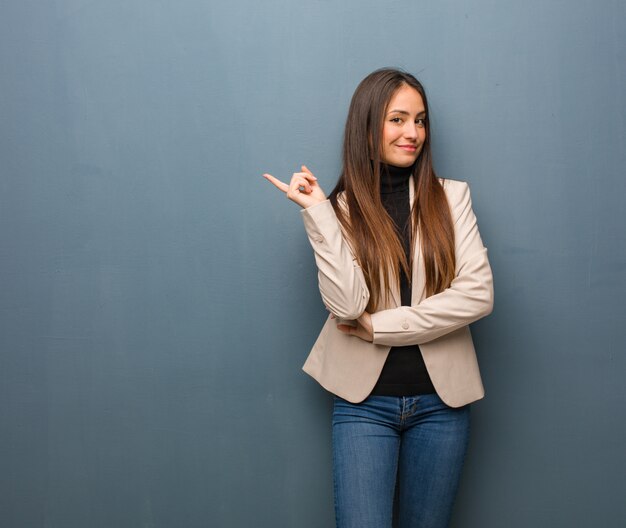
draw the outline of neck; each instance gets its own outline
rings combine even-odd
[[[408,189],[409,179],[415,168],[415,163],[406,167],[401,167],[381,162],[380,165],[380,185],[381,193],[385,194],[402,191]]]

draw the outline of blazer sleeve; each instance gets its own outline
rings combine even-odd
[[[448,193],[454,221],[456,266],[455,277],[448,288],[441,292],[425,299],[417,306],[404,306],[372,313],[373,343],[382,345],[401,346],[426,343],[469,324],[491,313],[493,306],[493,279],[486,249],[483,244],[479,233],[476,218],[472,209],[469,187],[466,182],[454,182],[460,189],[452,196]]]
[[[320,293],[325,306],[338,318],[354,320],[358,318],[365,310],[370,296],[362,270],[343,235],[339,221],[329,199],[325,201],[301,210],[302,217],[307,235],[313,249],[318,270],[318,280]]]

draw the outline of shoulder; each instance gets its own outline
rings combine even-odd
[[[469,185],[467,182],[450,179],[438,178],[439,182],[444,190],[451,207],[460,202],[464,202],[470,200],[470,194]]]
[[[348,208],[347,199],[345,193],[345,191],[342,191],[337,194],[337,205],[346,216],[349,216],[349,212]]]
[[[452,216],[453,222],[456,224],[459,219],[467,215],[468,211],[472,211],[472,205],[469,186],[467,182],[449,179],[438,178],[445,192]]]
[[[467,182],[445,178],[441,178],[437,178],[439,182],[446,192],[446,194],[452,196],[465,193],[469,190],[469,186]]]

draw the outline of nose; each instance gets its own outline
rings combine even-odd
[[[417,138],[418,134],[417,129],[417,124],[408,120],[404,128],[404,134],[405,138],[410,139],[412,140]]]

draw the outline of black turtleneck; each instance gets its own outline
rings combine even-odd
[[[403,396],[432,393],[436,392],[427,371],[418,344],[408,346],[392,347],[377,383],[371,394],[376,395]],[[399,230],[408,262],[411,249],[410,232],[410,213],[409,178],[414,169],[414,165],[407,167],[399,167],[381,163],[381,198],[383,205]],[[403,270],[400,281],[401,305],[406,306],[411,306],[411,284]]]

